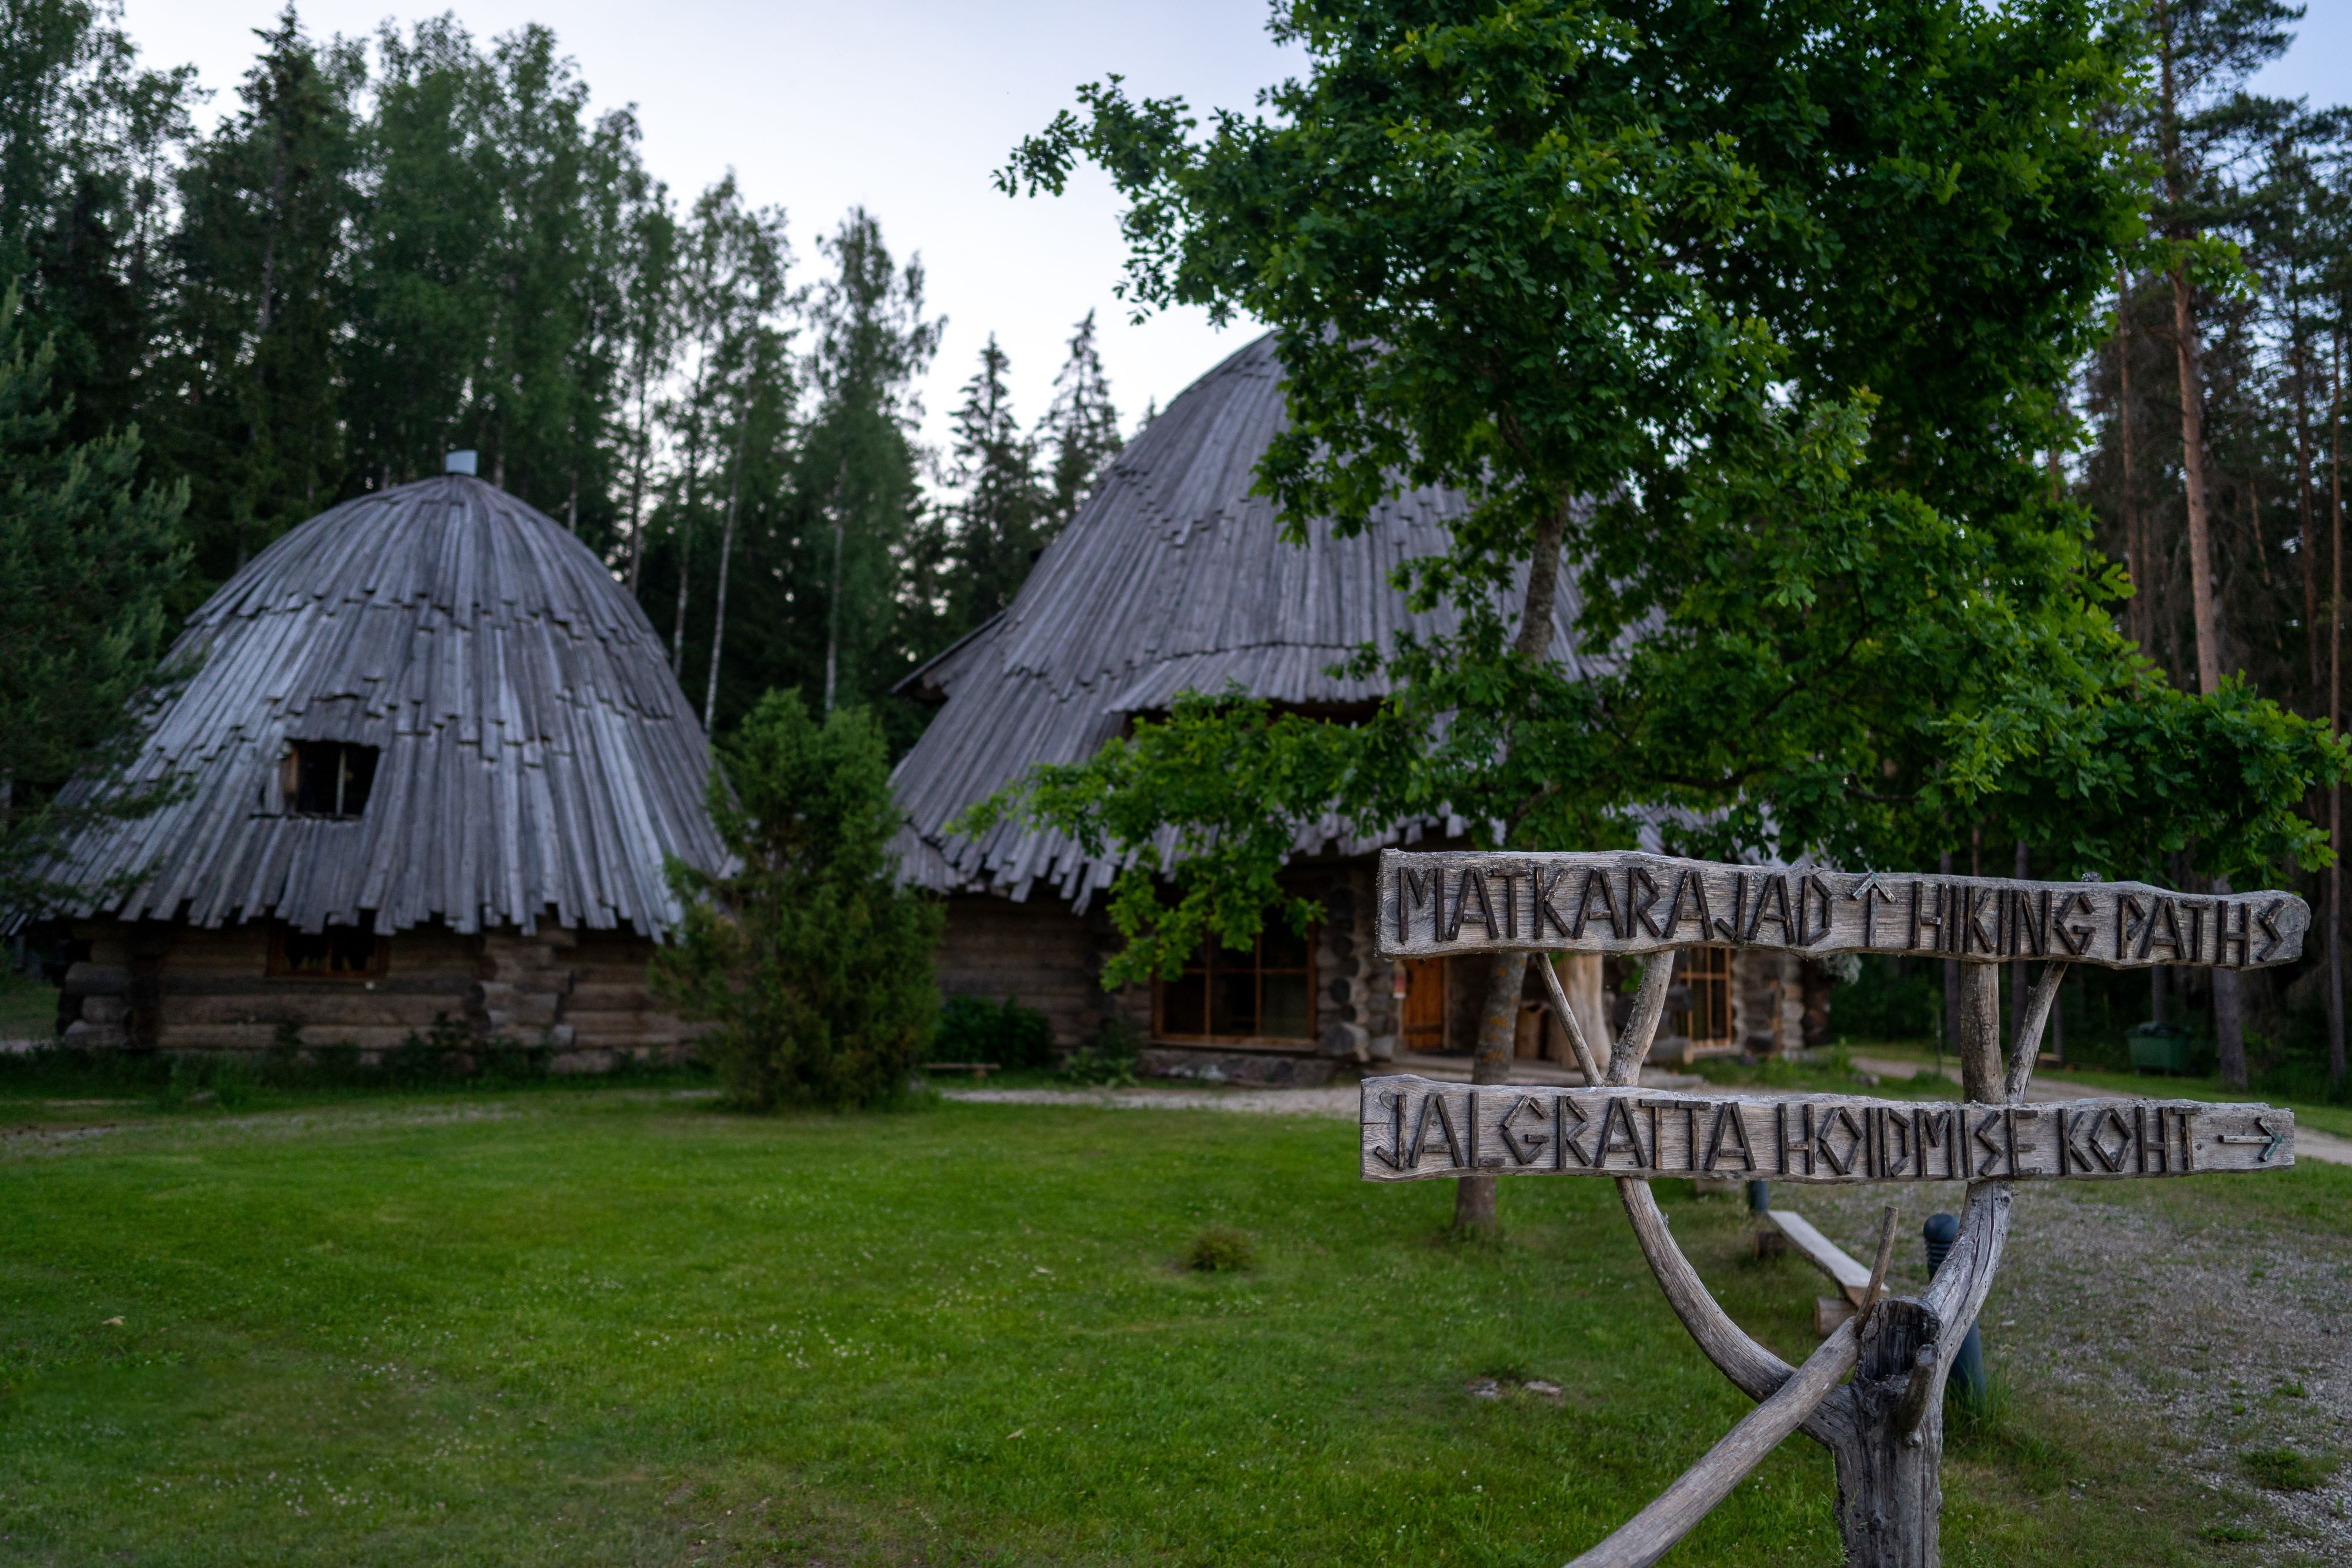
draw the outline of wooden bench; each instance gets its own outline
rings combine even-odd
[[[1790,1245],[1830,1277],[1839,1288],[1841,1296],[1816,1298],[1814,1315],[1815,1333],[1825,1337],[1853,1313],[1863,1299],[1869,1283],[1870,1270],[1797,1213],[1780,1209],[1767,1209],[1759,1217],[1774,1226]]]
[[[976,1081],[983,1081],[989,1072],[1002,1071],[1000,1064],[985,1062],[934,1062],[921,1063],[921,1071],[928,1072],[969,1072],[974,1075]]]

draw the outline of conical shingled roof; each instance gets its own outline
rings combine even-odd
[[[146,875],[128,896],[99,898],[76,913],[222,925],[273,915],[309,931],[373,916],[379,932],[440,919],[464,933],[512,924],[528,930],[550,909],[565,926],[663,932],[680,916],[663,880],[665,854],[715,867],[725,857],[703,807],[709,751],[646,615],[591,551],[553,520],[482,480],[450,475],[358,498],[292,529],[238,572],[194,614],[174,650],[202,660],[195,675],[152,725],[132,774],[142,780],[182,770],[194,781],[189,796],[146,819],[90,831],[70,850],[70,882],[94,889],[121,875]],[[371,797],[356,821],[289,814],[278,785],[287,741],[352,741],[382,747]]]
[[[1405,628],[1425,636],[1455,628],[1451,609],[1414,615],[1389,580],[1402,560],[1442,553],[1468,503],[1450,490],[1417,489],[1381,505],[1360,535],[1339,540],[1320,524],[1305,548],[1280,541],[1271,501],[1250,494],[1257,462],[1287,417],[1271,336],[1242,349],[1181,394],[1121,453],[1066,531],[1051,544],[1007,611],[900,684],[900,692],[944,705],[893,776],[908,827],[898,839],[903,877],[933,889],[991,890],[1024,899],[1040,881],[1074,901],[1109,883],[1117,862],[1090,861],[1068,837],[1008,824],[976,841],[950,836],[948,822],[1038,762],[1071,763],[1091,755],[1135,713],[1166,709],[1179,690],[1219,691],[1233,680],[1255,696],[1288,704],[1350,704],[1379,696],[1381,684],[1334,678],[1324,672],[1369,641],[1388,649]],[[1550,653],[1572,670],[1582,667],[1570,632],[1580,608],[1572,572],[1563,570]],[[1327,823],[1302,833],[1301,851],[1314,853],[1336,827]]]

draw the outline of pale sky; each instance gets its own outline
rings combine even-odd
[[[1072,103],[1075,86],[1116,71],[1139,94],[1183,96],[1196,107],[1249,108],[1258,89],[1298,69],[1299,57],[1266,37],[1265,0],[864,0],[864,4],[674,0],[656,7],[596,0],[465,0],[456,10],[478,40],[541,20],[579,64],[597,108],[637,104],[647,165],[683,202],[733,165],[749,199],[786,208],[804,282],[823,266],[813,241],[858,203],[877,214],[896,255],[922,254],[932,310],[950,319],[940,356],[925,389],[927,440],[943,444],[947,416],[992,329],[1010,354],[1017,409],[1031,421],[1043,410],[1072,325],[1092,308],[1115,399],[1130,427],[1149,399],[1166,402],[1255,332],[1246,323],[1215,332],[1200,312],[1174,312],[1135,326],[1113,292],[1122,259],[1115,196],[1098,176],[1083,172],[1064,198],[1008,200],[989,184],[1016,141]],[[150,64],[193,62],[223,110],[282,0],[124,0],[124,21]],[[2352,0],[2313,0],[2294,51],[2256,83],[2260,90],[2339,102],[2352,94]],[[300,16],[312,36],[370,34],[388,14],[405,22],[432,11],[427,4],[388,13],[383,0],[307,0]]]

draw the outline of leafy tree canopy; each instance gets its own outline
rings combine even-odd
[[[1555,847],[1629,841],[1640,815],[1667,807],[1683,846],[1914,864],[1979,825],[2054,847],[2074,868],[2142,871],[2175,844],[2217,872],[2328,852],[2294,807],[2344,757],[2326,733],[2238,688],[2194,700],[2168,687],[2118,638],[2107,607],[2126,589],[2042,477],[2041,457],[2067,438],[2054,394],[2091,333],[2097,290],[2138,223],[2137,173],[2101,110],[2132,89],[2139,37],[2079,0],[2000,6],[1954,0],[1730,5],[1710,0],[1296,0],[1275,23],[1311,68],[1202,128],[1180,99],[1131,99],[1114,78],[1015,152],[1005,188],[1058,191],[1080,158],[1101,163],[1129,199],[1128,296],[1144,309],[1184,302],[1274,325],[1292,418],[1258,472],[1294,540],[1319,517],[1347,533],[1402,486],[1447,485],[1472,501],[1445,553],[1399,574],[1417,605],[1454,604],[1459,634],[1360,653],[1394,691],[1374,721],[1349,728],[1211,697],[973,817],[1021,809],[1137,856],[1114,906],[1134,945],[1107,981],[1170,969],[1208,933],[1242,942],[1274,901],[1291,823],[1337,807],[1363,832],[1450,812],[1492,842]],[[1151,832],[1172,823],[1181,839],[1174,903],[1162,896]],[[1564,634],[1577,666],[1547,655]]]

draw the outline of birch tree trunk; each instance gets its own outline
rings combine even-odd
[[[2132,636],[2144,653],[2152,652],[2153,592],[2156,576],[2136,502],[2129,328],[2129,275],[2119,268],[2117,319],[2118,378],[2118,442],[2122,463],[2122,503],[2126,549],[2134,588],[2127,614]]]
[[[707,737],[714,732],[716,700],[725,631],[730,561],[738,513],[740,476],[750,421],[749,410],[739,411],[739,440],[733,461],[722,535],[722,548],[717,580],[713,641],[707,683],[704,724]]]
[[[650,429],[646,382],[639,381],[638,413],[632,446],[628,587],[633,601],[638,597],[643,557],[643,503],[646,469],[650,455]]]
[[[2342,329],[2339,325],[2331,339],[2333,410],[2331,420],[2331,580],[2328,621],[2328,720],[2331,733],[2340,731],[2340,685],[2343,570],[2342,413],[2344,402]],[[2341,910],[2341,788],[2329,787],[2328,821],[2331,844],[2338,846],[2338,855],[2327,872],[2326,920],[2330,1067],[2332,1083],[2340,1090],[2346,1079],[2346,1031],[2343,994]]]
[[[2218,639],[2211,565],[2210,531],[2204,459],[2201,396],[2201,355],[2190,285],[2184,262],[2172,268],[2176,347],[2178,366],[2196,660],[2200,694],[2210,695],[2218,689],[2223,675]]]

